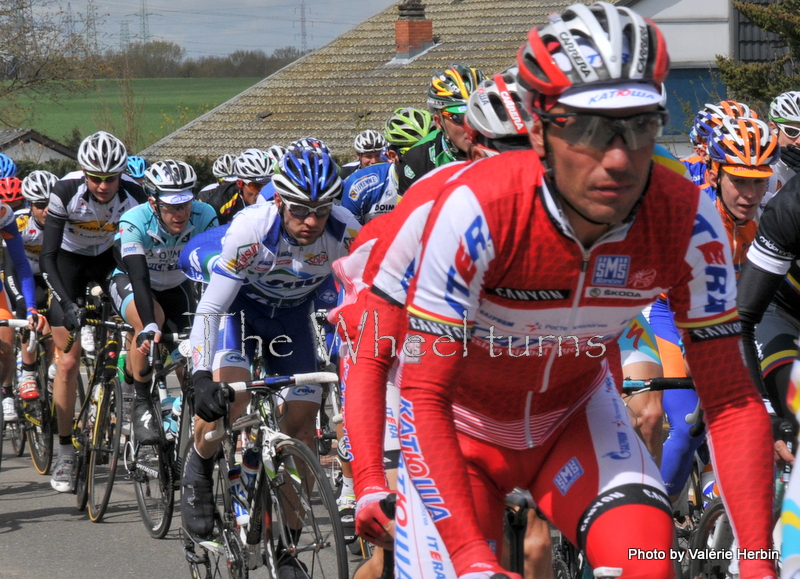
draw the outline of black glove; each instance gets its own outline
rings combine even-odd
[[[66,329],[71,332],[80,329],[82,322],[82,312],[78,305],[74,303],[69,304],[63,308],[63,324]]]
[[[198,416],[207,422],[213,422],[225,415],[226,411],[225,406],[220,403],[224,400],[219,384],[213,381],[212,373],[208,371],[198,371],[192,375],[192,383],[194,388],[195,412]]]
[[[800,172],[800,147],[791,144],[785,147],[781,147],[781,160],[791,169],[796,172]]]

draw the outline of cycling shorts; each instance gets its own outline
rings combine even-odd
[[[767,394],[775,412],[792,423],[797,428],[797,423],[794,413],[788,408],[786,399],[789,386],[789,375],[795,358],[798,354],[797,337],[800,333],[800,320],[792,316],[783,309],[770,304],[763,316],[761,322],[755,326],[755,336],[756,346],[759,353],[762,375]]]
[[[194,311],[195,307],[192,291],[189,280],[185,280],[182,284],[173,288],[161,291],[151,290],[151,295],[154,301],[160,305],[165,315],[165,324],[164,328],[171,332],[179,332],[191,327],[193,320],[188,313]],[[134,301],[134,294],[128,274],[119,273],[112,277],[109,287],[110,294],[115,307],[123,319],[130,324],[127,314],[127,306]]]
[[[261,305],[239,293],[229,309],[235,315],[224,317],[220,324],[217,346],[212,366],[213,370],[225,367],[241,367],[249,370],[251,362],[256,359],[259,348],[269,374],[287,375],[317,371],[316,340],[311,319],[313,300],[307,300],[293,307],[281,308]],[[280,396],[287,401],[295,400],[322,403],[322,385],[312,384],[284,389]],[[242,345],[242,329],[246,334]]]
[[[108,279],[116,265],[113,253],[113,249],[109,249],[98,255],[94,256],[81,255],[63,250],[58,251],[57,259],[58,273],[62,282],[66,289],[67,295],[61,297],[73,303],[85,296],[86,287],[89,282],[97,282],[103,287],[104,291],[108,291]],[[63,326],[63,311],[57,299],[51,299],[48,316],[51,326],[56,327]]]
[[[0,284],[0,320],[5,320],[14,319],[16,316],[12,313],[9,298],[7,293],[3,287],[3,284]],[[23,300],[23,308],[24,314],[21,319],[25,319],[27,312]]]
[[[622,567],[643,562],[628,559],[628,548],[657,549],[667,552],[672,545],[673,527],[670,504],[665,494],[657,467],[631,425],[628,414],[612,380],[609,376],[603,385],[574,413],[559,428],[546,444],[531,449],[517,450],[497,446],[457,432],[460,449],[466,463],[476,513],[486,540],[496,553],[502,543],[505,497],[516,487],[529,490],[538,508],[573,543],[586,549],[592,566]],[[427,525],[444,515],[436,506],[436,487],[432,480],[410,476],[427,506],[428,515],[409,515],[407,473],[420,473],[421,463],[404,444],[404,467],[399,471],[396,546],[397,577],[446,577],[444,545],[440,539],[430,540]],[[602,519],[617,509],[627,517],[616,522],[623,537],[590,532],[594,523],[608,523]]]

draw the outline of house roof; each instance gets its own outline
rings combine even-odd
[[[288,145],[292,141],[305,136],[322,138],[335,153],[352,155],[352,143],[357,132],[367,128],[382,130],[384,122],[397,106],[425,107],[425,96],[432,73],[454,63],[470,64],[490,73],[502,70],[511,65],[530,28],[543,22],[549,14],[560,11],[573,2],[552,0],[426,0],[426,18],[433,21],[434,47],[407,63],[392,62],[396,54],[394,24],[398,17],[397,4],[388,8],[322,47],[298,60],[147,148],[141,153],[148,158],[185,157],[189,155],[212,157],[253,147],[265,148],[272,144]]]
[[[31,129],[0,129],[0,152],[9,148],[18,143],[26,143],[32,141],[36,142],[57,152],[72,159],[77,159],[77,152]]]

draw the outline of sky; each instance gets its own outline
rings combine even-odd
[[[301,0],[145,0],[150,39],[170,41],[184,47],[187,57],[223,56],[240,49],[247,50],[260,49],[269,54],[276,49],[287,46],[301,47]],[[362,21],[396,2],[396,0],[305,0],[307,46],[311,49],[320,47]],[[140,36],[143,0],[94,0],[97,18],[98,41],[101,46],[119,48],[123,22],[127,19],[131,41],[137,41]],[[78,30],[87,13],[87,0],[61,0],[64,10],[68,3]]]

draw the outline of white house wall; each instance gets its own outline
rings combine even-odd
[[[642,0],[629,5],[638,13],[654,21],[665,36],[673,66],[682,68],[707,66],[714,63],[717,54],[728,55],[730,51],[730,13],[732,9],[728,0]]]
[[[53,159],[63,160],[71,158],[34,141],[29,141],[21,144],[15,144],[9,147],[3,149],[3,153],[16,160],[30,160],[39,163]]]

